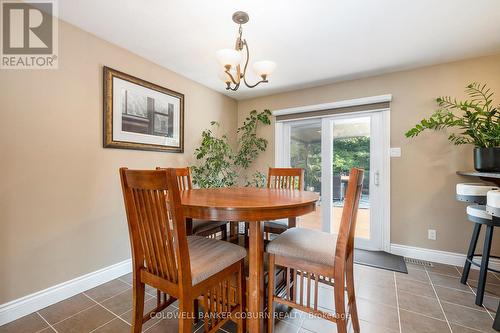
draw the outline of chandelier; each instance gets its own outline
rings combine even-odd
[[[268,60],[258,61],[253,64],[253,71],[262,79],[254,84],[248,84],[246,77],[247,69],[249,61],[249,50],[247,42],[242,35],[242,25],[248,22],[249,18],[248,14],[242,11],[238,11],[233,14],[232,18],[235,23],[239,25],[238,37],[237,37],[234,49],[222,49],[216,52],[217,59],[223,67],[223,72],[221,72],[220,77],[226,84],[226,90],[237,91],[242,81],[248,88],[253,88],[262,83],[267,83],[269,75],[273,72],[276,67],[276,63]],[[241,70],[241,64],[243,59],[242,52],[245,49],[245,61],[243,66],[243,70]]]

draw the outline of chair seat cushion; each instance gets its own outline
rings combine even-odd
[[[315,230],[299,228],[291,228],[278,236],[267,245],[267,252],[276,255],[298,259],[324,265],[334,265],[334,261],[336,244],[336,236],[325,232]]]
[[[486,211],[486,206],[484,205],[471,205],[467,207],[467,212],[468,216],[485,220],[491,220],[492,216]]]
[[[192,284],[194,285],[199,283],[246,257],[246,250],[242,247],[228,242],[197,236],[188,236],[187,239],[189,251],[192,279]]]
[[[500,209],[500,190],[492,190],[487,193],[487,205],[491,207],[498,208]]]
[[[282,219],[280,220],[268,221],[264,222],[264,231],[269,230],[285,232],[288,228],[288,220],[286,219]]]
[[[219,228],[227,224],[228,223],[224,221],[220,221],[200,220],[193,220],[193,225],[192,223],[193,229],[193,234],[196,234]]]
[[[496,186],[483,183],[460,183],[456,185],[456,194],[458,195],[473,196],[486,196],[488,191],[496,189],[499,189]]]
[[[500,217],[500,190],[492,190],[487,193],[487,204],[486,208],[487,212],[496,218],[497,221]]]

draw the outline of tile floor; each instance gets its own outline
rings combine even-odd
[[[493,318],[499,302],[500,294],[500,276],[493,274],[488,275],[487,294],[484,307],[474,306],[474,295],[478,271],[471,271],[470,284],[465,286],[459,283],[460,268],[437,264],[433,267],[408,265],[409,274],[400,274],[357,265],[355,269],[358,308],[362,333],[437,333],[448,332],[459,333],[494,332],[491,328]],[[67,333],[71,332],[80,333],[114,333],[129,332],[131,313],[131,279],[129,274],[92,289],[0,327],[0,333],[20,332],[25,333]],[[310,317],[304,313],[293,310],[288,318],[278,321],[275,332],[282,333],[336,332],[334,324],[324,320]],[[177,332],[177,320],[171,317],[177,310],[175,303],[165,310],[165,319],[152,319],[145,324],[144,332]],[[331,287],[322,287],[317,304],[324,309],[333,311],[333,293]],[[150,309],[155,305],[155,291],[149,287],[146,307]],[[228,324],[220,332],[234,332],[234,325]],[[203,332],[203,328],[198,324],[192,331]]]

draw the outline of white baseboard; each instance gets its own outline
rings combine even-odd
[[[110,281],[130,272],[132,268],[131,259],[129,259],[118,263],[76,278],[34,293],[0,305],[0,326],[24,316],[75,295],[104,283]]]
[[[429,249],[425,248],[415,247],[397,244],[391,244],[391,248],[390,252],[393,254],[400,255],[405,257],[429,261],[439,263],[457,266],[463,266],[466,258],[465,254]],[[492,258],[489,263],[489,267],[494,268],[492,269],[500,270],[500,261]],[[474,270],[479,268],[473,265],[471,266]],[[479,258],[475,258],[475,260],[480,260],[480,256]]]

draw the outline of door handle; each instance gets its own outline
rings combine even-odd
[[[374,174],[374,184],[377,186],[379,186],[380,176],[379,170],[378,172],[377,170]]]

